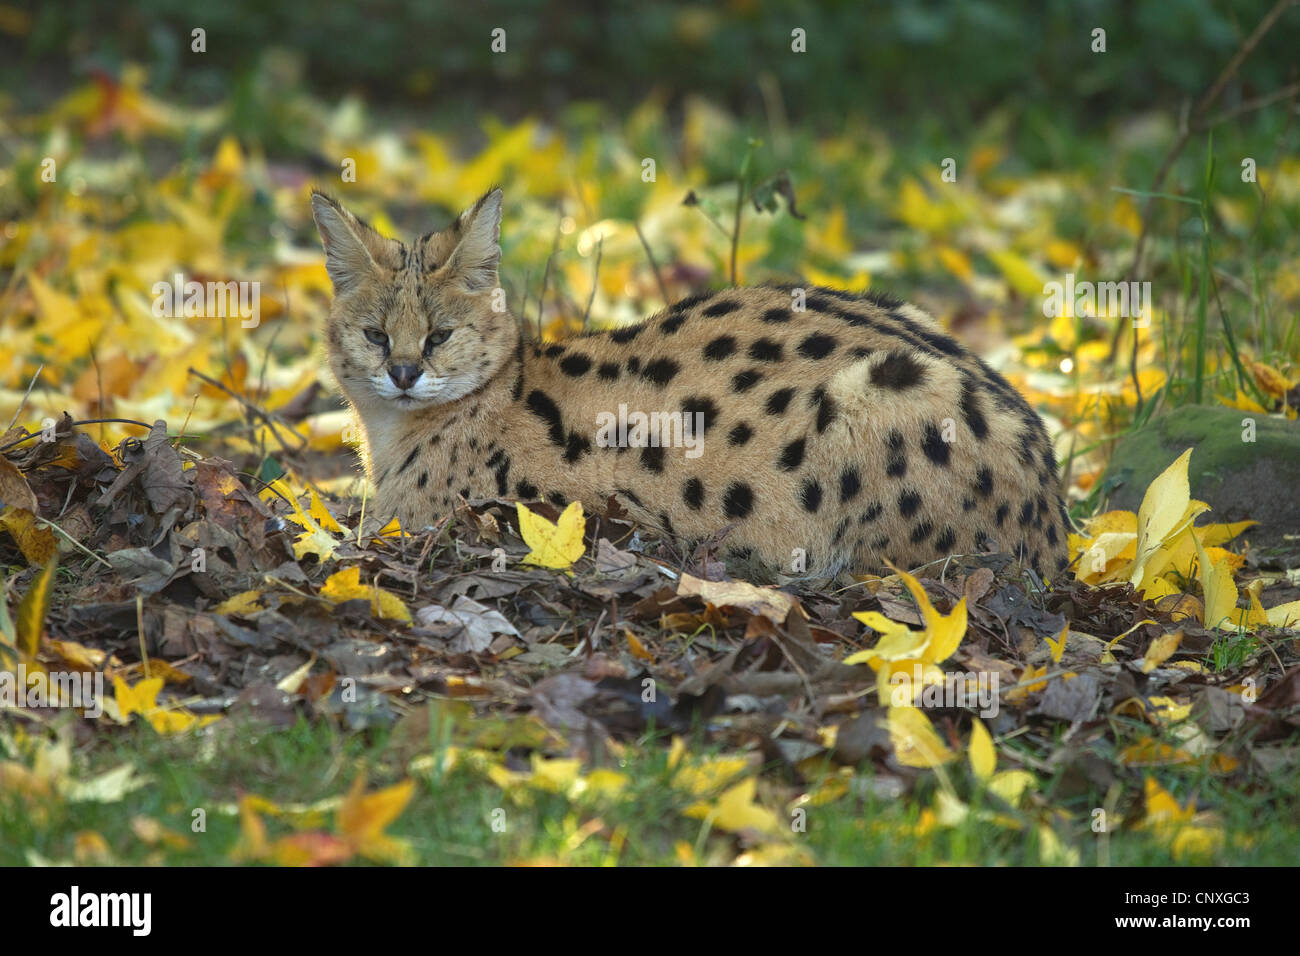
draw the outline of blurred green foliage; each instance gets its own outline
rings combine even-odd
[[[960,132],[994,106],[1032,107],[1076,128],[1155,105],[1166,109],[1204,90],[1275,0],[908,0],[904,2],[736,0],[720,3],[577,0],[542,5],[530,0],[362,0],[346,4],[273,3],[266,0],[229,0],[220,4],[164,0],[105,3],[98,0],[20,0],[8,9],[29,11],[28,27],[5,36],[0,65],[5,88],[18,96],[39,96],[42,87],[98,67],[114,72],[127,60],[147,64],[155,92],[194,102],[221,100],[273,51],[292,51],[293,68],[319,93],[362,92],[370,102],[467,114],[486,108],[505,116],[548,110],[576,99],[593,98],[615,107],[640,103],[651,90],[706,96],[740,114],[782,108],[792,121],[832,129],[848,115],[866,114],[881,121],[935,124]],[[1295,33],[1284,21],[1265,38],[1243,69],[1237,95],[1271,91],[1294,77]],[[190,30],[206,29],[207,53],[190,52]],[[806,30],[807,53],[791,52],[791,30]],[[1106,53],[1092,53],[1092,30],[1106,29]],[[506,30],[506,53],[492,53],[491,32]],[[774,77],[763,94],[763,74]]]

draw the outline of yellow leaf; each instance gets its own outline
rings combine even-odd
[[[521,503],[517,504],[518,525],[522,537],[531,550],[522,561],[544,567],[562,569],[570,567],[584,552],[583,534],[585,525],[581,503],[576,501],[569,504],[555,524],[531,511]]]
[[[1021,256],[1009,250],[989,252],[989,257],[1013,289],[1025,298],[1033,299],[1044,295],[1045,279],[1033,264]]]
[[[261,602],[261,592],[254,590],[248,590],[235,595],[213,608],[212,613],[229,616],[245,616],[265,609]]]
[[[1291,384],[1287,380],[1280,372],[1269,366],[1259,362],[1251,362],[1250,366],[1252,374],[1261,390],[1276,398],[1283,398],[1291,388]]]
[[[360,580],[360,567],[354,566],[334,573],[326,581],[320,591],[321,596],[335,604],[351,600],[367,600],[371,603],[371,614],[381,619],[395,619],[410,623],[412,619],[409,611],[401,600],[395,595],[377,586],[362,584]]]
[[[1036,782],[1033,774],[1024,770],[1010,770],[996,773],[988,782],[988,790],[1013,806],[1018,806],[1024,791]]]
[[[1228,407],[1250,412],[1268,415],[1269,411],[1247,395],[1242,389],[1238,388],[1233,399],[1228,399],[1221,396],[1216,396],[1220,403]]]
[[[408,779],[391,787],[367,795],[363,793],[364,779],[359,775],[337,813],[336,824],[339,833],[358,854],[375,861],[408,864],[413,861],[413,850],[407,841],[387,835],[384,831],[405,809],[414,792],[414,781]]]
[[[1224,563],[1213,565],[1198,539],[1196,541],[1198,556],[1198,576],[1203,590],[1204,617],[1203,622],[1207,628],[1212,629],[1221,625],[1225,619],[1235,618],[1237,609],[1238,589],[1233,581],[1231,569]]]
[[[629,630],[625,630],[625,636],[628,641],[629,649],[633,656],[642,660],[653,660],[653,655],[648,652],[636,636]]]
[[[152,678],[140,681],[135,687],[130,687],[120,677],[113,677],[115,699],[117,703],[120,716],[125,718],[136,712],[144,713],[157,709],[156,699],[163,686],[164,682],[162,678]]]
[[[40,523],[35,514],[25,508],[7,507],[0,515],[0,527],[10,534],[29,563],[34,566],[42,566],[50,562],[57,552],[57,541],[53,532],[50,528]]]
[[[1266,615],[1269,624],[1276,627],[1294,627],[1300,624],[1300,600],[1273,607],[1267,610]]]
[[[724,792],[712,806],[706,803],[695,804],[683,811],[688,816],[705,819],[714,827],[731,832],[750,830],[769,835],[774,835],[782,832],[782,823],[775,813],[763,807],[755,802],[757,780],[753,777],[747,777]]]
[[[948,762],[956,756],[941,740],[930,721],[919,708],[906,707],[890,707],[888,713],[888,726],[897,761],[905,766],[931,768]]]
[[[1164,634],[1152,641],[1145,655],[1142,666],[1142,673],[1148,674],[1171,656],[1177,649],[1183,637],[1183,631],[1178,631]]]
[[[1065,649],[1069,631],[1068,622],[1055,639],[1051,638],[1045,638],[1051,650],[1051,658],[1054,663],[1060,663]]]
[[[52,599],[54,576],[57,565],[57,555],[44,568],[32,583],[19,606],[16,618],[16,648],[23,655],[30,659],[35,657],[39,646],[46,615]]]
[[[996,764],[996,751],[991,736],[981,720],[977,718],[973,720],[969,749],[969,758],[972,769],[976,777],[981,780],[988,781],[993,775]]]
[[[338,523],[331,513],[327,510],[314,488],[309,488],[310,506],[308,513],[324,530],[338,534],[343,534],[344,530]]]

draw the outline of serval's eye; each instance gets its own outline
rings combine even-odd
[[[383,347],[387,347],[388,341],[387,335],[381,330],[374,328],[369,328],[364,331],[365,336],[370,343]]]
[[[426,339],[423,350],[424,357],[429,357],[432,353],[434,348],[446,342],[451,334],[451,330],[447,329],[443,329],[432,332]]]

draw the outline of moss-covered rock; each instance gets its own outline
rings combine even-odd
[[[1287,540],[1286,535],[1300,535],[1300,423],[1219,406],[1184,406],[1163,415],[1119,441],[1103,478],[1103,487],[1112,487],[1108,508],[1137,511],[1148,485],[1189,446],[1194,449],[1188,466],[1192,497],[1211,504],[1213,521],[1257,520],[1261,524],[1246,533],[1253,545],[1293,552],[1300,550],[1300,540]],[[1253,422],[1253,442],[1249,438],[1249,422]]]

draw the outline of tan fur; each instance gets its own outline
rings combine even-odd
[[[1006,381],[954,342],[921,310],[878,295],[855,296],[819,288],[761,287],[730,289],[686,299],[635,326],[548,345],[526,343],[516,318],[492,307],[503,302],[497,279],[502,193],[494,189],[448,227],[409,246],[382,237],[320,193],[312,201],[336,292],[326,335],[331,369],[362,421],[364,460],[381,510],[398,516],[407,528],[425,526],[452,508],[458,494],[474,498],[504,495],[600,508],[614,495],[638,520],[691,542],[730,528],[723,545],[733,554],[750,555],[778,572],[818,575],[877,569],[885,559],[913,568],[951,553],[1012,550],[1041,574],[1055,575],[1065,564],[1067,526],[1052,450],[1040,419]],[[704,411],[706,424],[699,457],[689,458],[685,448],[600,447],[602,416],[616,415],[621,403],[631,412]],[[429,332],[451,332],[445,342],[425,350]],[[366,329],[386,335],[386,348],[366,340]]]

